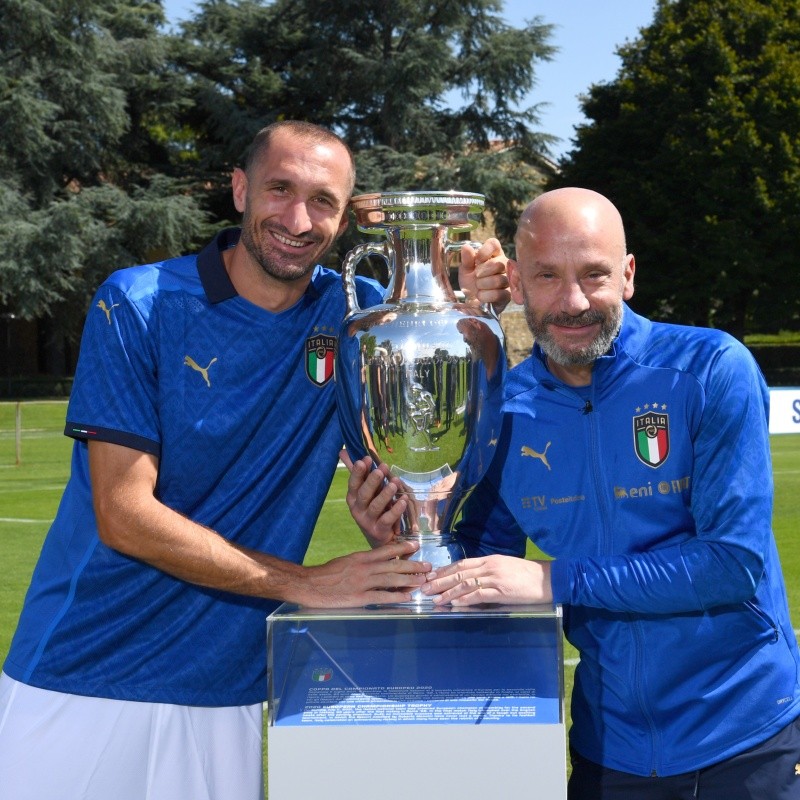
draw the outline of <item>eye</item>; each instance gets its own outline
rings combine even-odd
[[[339,206],[338,202],[335,201],[335,199],[327,195],[321,195],[314,198],[314,202],[318,205],[327,209],[338,210]]]

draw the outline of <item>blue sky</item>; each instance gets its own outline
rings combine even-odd
[[[550,42],[559,49],[552,62],[538,64],[537,69],[537,84],[524,105],[547,104],[540,109],[541,125],[539,129],[562,139],[552,148],[556,157],[569,149],[575,125],[585,121],[579,107],[578,96],[586,91],[591,84],[612,80],[620,66],[615,51],[618,46],[637,37],[639,29],[652,21],[656,0],[504,0],[502,16],[515,27],[536,16],[541,17],[541,21],[555,26]],[[164,0],[164,6],[169,20],[174,22],[191,15],[198,3],[191,0]]]

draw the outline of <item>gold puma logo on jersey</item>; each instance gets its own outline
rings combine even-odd
[[[111,311],[120,305],[118,303],[112,304],[109,308],[103,299],[100,299],[97,304],[97,307],[101,309],[105,314],[109,325],[111,325]]]
[[[208,371],[212,364],[218,360],[216,357],[212,358],[206,367],[202,367],[193,359],[187,355],[184,358],[184,364],[188,366],[192,369],[200,373],[204,379],[209,388],[211,384],[208,374]]]
[[[547,451],[551,444],[549,441],[542,452],[538,452],[527,446],[521,446],[521,455],[535,458],[540,460],[550,472],[551,468],[546,455]]]

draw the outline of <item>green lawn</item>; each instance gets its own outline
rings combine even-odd
[[[31,402],[22,405],[23,435],[19,454],[14,433],[15,405],[0,403],[0,540],[2,544],[4,579],[0,584],[0,663],[7,652],[26,589],[44,536],[53,517],[69,471],[70,441],[62,435],[65,404]],[[786,580],[790,608],[795,629],[800,629],[800,459],[800,435],[772,436],[773,465],[776,490],[773,524]],[[313,537],[306,563],[320,563],[353,550],[364,549],[364,541],[351,519],[345,502],[346,472],[338,470]],[[565,679],[568,698],[577,655],[573,648],[565,645]]]

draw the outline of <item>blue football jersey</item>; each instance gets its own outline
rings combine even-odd
[[[243,705],[266,699],[265,618],[276,602],[234,595],[189,584],[107,547],[99,540],[92,505],[86,442],[95,439],[118,443],[159,457],[157,495],[164,504],[238,544],[301,563],[333,474],[342,438],[335,410],[333,355],[346,304],[339,274],[317,266],[305,295],[292,307],[275,315],[238,296],[222,263],[221,251],[237,242],[238,230],[221,232],[200,254],[115,272],[98,290],[87,316],[65,433],[75,439],[70,480],[36,568],[4,670],[13,678],[43,688],[93,696],[198,705]],[[379,284],[358,278],[359,302],[365,307],[382,301]]]

